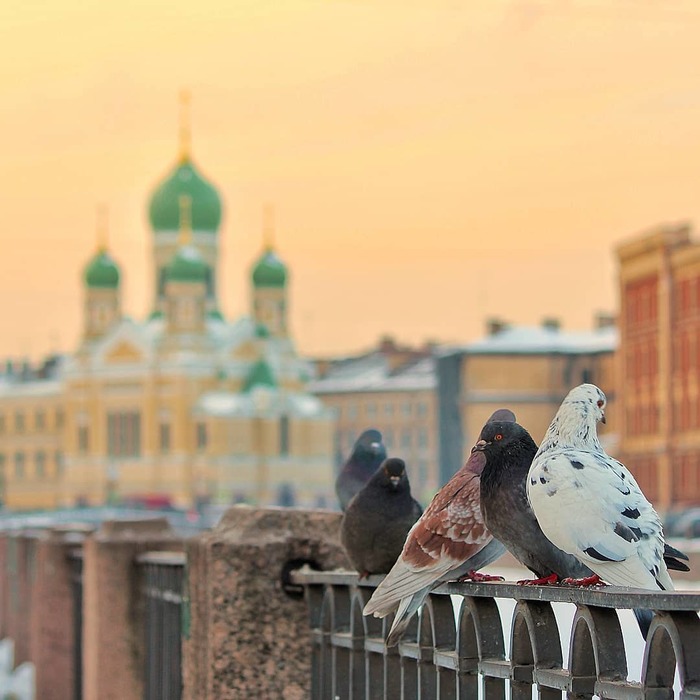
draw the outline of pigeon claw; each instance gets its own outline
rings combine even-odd
[[[551,585],[556,584],[559,580],[559,576],[556,574],[552,574],[543,578],[521,580],[517,581],[517,585],[527,586],[546,585]]]
[[[369,571],[363,571],[358,573],[358,580],[362,580],[368,577],[369,577],[370,573]]]
[[[590,576],[578,579],[574,578],[565,578],[562,582],[563,585],[581,587],[586,587],[599,585],[603,586],[607,585],[600,578],[596,573]]]

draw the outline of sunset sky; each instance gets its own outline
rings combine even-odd
[[[128,0],[4,0],[0,5],[0,237],[0,356],[40,355],[52,349],[73,350],[81,334],[82,269],[95,248],[96,207],[104,202],[110,211],[110,248],[123,269],[124,309],[138,319],[151,310],[150,237],[145,212],[151,190],[173,165],[177,152],[178,93],[184,86],[192,91],[193,159],[224,196],[220,300],[225,315],[235,317],[248,311],[248,271],[260,248],[263,204],[271,201],[276,208],[278,250],[291,269],[292,328],[303,353],[351,352],[370,346],[382,332],[404,341],[467,341],[481,335],[485,317],[497,315],[518,323],[537,323],[544,316],[560,316],[566,328],[589,328],[595,311],[616,308],[614,244],[655,223],[688,219],[700,223],[700,3],[682,0]]]

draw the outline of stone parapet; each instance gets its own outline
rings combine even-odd
[[[189,608],[183,646],[184,700],[230,700],[244,698],[279,698],[283,700],[301,700],[310,697],[311,664],[311,636],[306,605],[299,591],[284,583],[288,571],[307,562],[313,567],[325,570],[349,566],[339,539],[340,514],[327,511],[306,511],[278,508],[256,509],[246,506],[237,506],[228,510],[214,531],[187,542]]]

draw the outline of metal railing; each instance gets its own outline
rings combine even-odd
[[[508,583],[451,583],[440,586],[429,597],[419,617],[415,618],[398,647],[387,648],[384,642],[393,618],[364,617],[361,611],[382,577],[371,577],[360,582],[355,574],[344,572],[320,572],[303,569],[292,573],[292,580],[305,587],[313,638],[312,665],[312,700],[394,699],[399,700],[469,700],[510,698],[517,700],[532,699],[534,686],[542,700],[567,699],[613,698],[621,700],[663,700],[674,697],[674,675],[677,670],[683,699],[700,697],[700,595],[691,594],[560,587],[523,587]],[[641,683],[629,681],[625,646],[617,609],[647,608],[655,611],[644,651]],[[567,664],[563,664],[561,636],[551,603],[575,603]],[[516,600],[507,646],[496,598]],[[457,614],[450,595],[463,597]]]
[[[73,646],[73,700],[82,700],[83,662],[82,654],[83,650],[83,556],[82,549],[73,549],[68,554],[72,594]]]
[[[142,570],[142,591],[145,609],[144,624],[145,639],[144,700],[180,700],[182,692],[181,651],[182,607],[186,558],[184,553],[172,552],[152,552],[137,557],[137,564]]]

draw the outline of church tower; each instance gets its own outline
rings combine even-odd
[[[149,206],[149,219],[153,234],[153,251],[155,290],[155,297],[152,317],[160,317],[165,313],[166,293],[166,268],[178,249],[180,214],[180,197],[186,195],[190,202],[192,243],[200,253],[207,265],[206,292],[206,309],[208,314],[219,318],[217,295],[217,277],[218,235],[222,214],[221,200],[215,187],[202,176],[192,159],[191,152],[190,101],[189,93],[183,91],[180,102],[180,150],[177,164],[153,192]]]
[[[192,242],[192,201],[188,195],[182,194],[179,200],[180,211],[179,220],[180,236],[177,251],[164,269],[164,295],[166,326],[166,333],[171,336],[190,335],[204,335],[207,297],[207,284],[210,277],[211,269],[202,255]]]
[[[273,338],[284,338],[288,337],[287,315],[287,268],[274,250],[274,213],[271,207],[267,206],[264,211],[263,238],[263,253],[254,265],[252,272],[252,309],[251,314],[259,329],[265,329]]]
[[[107,221],[106,210],[101,208],[98,213],[98,225],[97,229],[98,243],[97,251],[86,267],[84,273],[85,294],[84,311],[84,338],[88,341],[94,340],[102,336],[121,319],[120,278],[120,272],[116,263],[108,253],[107,244]]]

